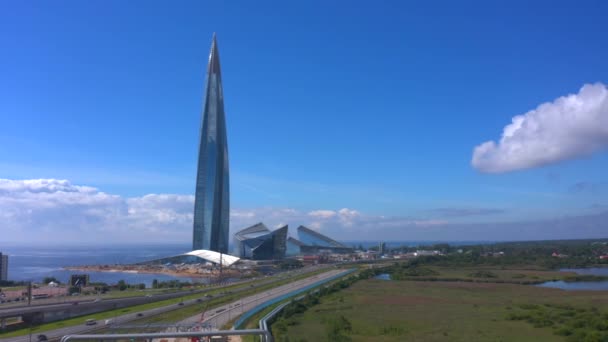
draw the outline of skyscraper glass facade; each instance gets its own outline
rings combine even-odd
[[[223,95],[218,46],[214,34],[208,63],[204,106],[202,116],[195,195],[193,233],[193,250],[204,249],[224,253],[228,253],[229,229],[229,172],[227,139]]]
[[[307,255],[323,253],[352,253],[352,248],[346,246],[320,233],[303,226],[298,226],[297,231],[299,240],[292,241],[288,247],[291,250],[296,250],[295,245],[299,243],[299,249],[301,254]]]
[[[4,280],[2,281],[8,280],[8,255],[0,253],[0,280]]]
[[[330,247],[347,247],[340,243],[328,237],[308,228],[300,225],[297,229],[299,239],[303,244],[311,246]]]
[[[284,226],[274,231],[270,231],[265,225],[259,223],[235,234],[235,246],[239,257],[257,260],[281,259],[285,257],[287,249],[286,243],[287,239],[288,225]]]

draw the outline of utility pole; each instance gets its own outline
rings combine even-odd
[[[220,261],[219,278],[219,283],[221,286],[222,278],[222,270],[223,264],[222,259],[223,261],[223,255],[221,251],[220,253]]]
[[[32,281],[29,281],[28,284],[28,306],[32,305],[31,304],[32,294]]]

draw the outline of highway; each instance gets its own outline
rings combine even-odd
[[[76,296],[65,296],[41,299],[33,300],[31,305],[27,305],[27,301],[15,302],[7,302],[0,304],[0,313],[7,313],[14,309],[12,312],[28,312],[24,309],[48,307],[46,308],[57,307],[61,307],[61,305],[73,305],[73,303],[91,303],[97,300],[101,300],[105,302],[126,300],[147,298],[151,297],[155,299],[161,298],[160,300],[188,295],[194,293],[199,293],[215,289],[219,287],[233,285],[248,282],[256,279],[251,278],[218,285],[213,285],[203,288],[199,288],[193,291],[189,290],[176,291],[168,288],[167,292],[158,292],[147,294],[143,289],[141,294],[127,297],[113,297],[106,295],[96,296],[98,295]],[[0,314],[0,318],[5,316]]]
[[[84,318],[82,324],[43,332],[36,332],[32,334],[31,341],[36,341],[37,335],[42,334],[46,335],[49,340],[56,340],[65,335],[91,333],[100,330],[108,328],[105,324],[105,320],[97,320],[95,325],[88,326],[84,324]],[[175,303],[167,306],[124,315],[116,316],[112,319],[112,323],[116,325],[120,325],[146,317],[160,314],[184,307]],[[281,274],[277,277],[272,277],[267,281],[261,282],[252,287],[245,287],[241,289],[231,291],[234,293],[265,285],[286,278],[300,274],[311,272],[324,267],[325,266],[316,266],[308,268]],[[23,335],[18,337],[6,338],[0,338],[0,342],[30,342],[30,335]],[[191,305],[210,300],[211,298],[204,297],[202,293],[200,298],[184,301],[184,306]],[[319,275],[308,277],[309,284],[320,280]],[[274,289],[263,292],[265,294],[259,294],[259,299],[273,292]],[[237,313],[233,310],[228,310],[232,315]],[[276,288],[279,289],[292,284],[292,283]],[[91,303],[85,304],[95,305],[101,303]],[[304,280],[301,280],[294,283],[298,284]],[[71,306],[71,304],[58,304],[61,305],[67,305]],[[187,296],[193,293],[187,292]],[[222,295],[216,295],[215,299]],[[175,293],[167,294],[168,295],[175,295]],[[131,299],[141,299],[131,297]],[[200,319],[200,315],[195,316]]]
[[[346,274],[349,271],[341,269],[337,269],[303,279],[284,285],[259,293],[245,297],[227,304],[209,310],[203,315],[196,315],[180,322],[177,324],[190,325],[201,322],[200,326],[192,328],[198,330],[202,329],[221,330],[223,326],[230,322],[242,314],[262,303],[287,294],[315,283],[342,273]]]

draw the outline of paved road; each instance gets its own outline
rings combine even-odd
[[[215,330],[219,330],[225,325],[237,317],[260,304],[267,301],[284,295],[313,284],[320,281],[348,271],[340,269],[337,269],[303,279],[253,295],[245,297],[230,303],[211,309],[204,313],[189,318],[178,323],[184,325],[200,323],[200,327],[195,327],[194,329],[201,328]]]
[[[89,297],[85,300],[74,300],[64,303],[58,303],[42,305],[22,306],[11,308],[4,308],[0,309],[0,318],[9,317],[14,317],[29,313],[38,312],[43,312],[62,311],[68,309],[77,309],[80,307],[89,307],[98,305],[98,303],[104,304],[105,307],[110,307],[114,304],[119,307],[131,306],[186,296],[198,293],[204,293],[219,287],[207,287],[207,288],[191,291],[181,291],[165,293],[160,293],[148,296],[137,296],[118,298],[101,299],[97,301],[93,298]],[[244,281],[230,283],[222,286],[234,285],[236,284],[249,282],[252,280],[244,280]],[[75,306],[77,303],[78,307]]]
[[[107,328],[105,325],[105,320],[98,320],[95,325],[90,326],[84,325],[84,318],[83,324],[44,332],[35,332],[31,337],[31,341],[36,341],[37,334],[44,334],[51,340],[56,340],[66,335],[90,333]],[[119,316],[112,318],[112,324],[121,325],[132,321],[142,319],[142,317],[137,314],[141,314],[145,317],[156,315],[181,308],[182,306],[177,304],[173,304],[167,306]],[[328,266],[319,266],[315,267],[309,267],[295,271],[286,272],[275,277],[271,277],[266,281],[254,285],[254,287],[262,286],[286,278],[300,274],[314,271]],[[16,337],[0,339],[0,342],[30,342],[30,335],[24,335]],[[184,306],[200,303],[198,300],[203,301],[211,300],[203,296],[204,292],[200,298],[184,301]],[[239,290],[234,290],[233,293],[244,291],[251,289],[249,286]],[[314,279],[313,282],[319,280],[318,276],[314,276],[306,279]],[[216,295],[214,298],[220,297]],[[191,294],[189,291],[187,294]],[[269,291],[264,292],[268,293]]]
[[[66,307],[75,303],[81,304],[90,303],[101,300],[105,303],[127,301],[150,298],[154,301],[180,297],[194,293],[204,292],[225,286],[249,282],[257,278],[251,278],[219,284],[215,284],[202,288],[198,288],[193,291],[189,290],[180,290],[170,289],[166,292],[162,292],[158,291],[148,294],[144,291],[139,295],[124,297],[113,297],[110,295],[104,295],[98,296],[94,295],[57,297],[44,299],[33,300],[31,305],[27,305],[27,301],[17,302],[13,302],[0,304],[0,318],[5,317],[10,314],[26,312],[30,312],[34,309],[49,309]],[[33,310],[37,312],[42,310]],[[143,301],[148,303],[149,300]]]

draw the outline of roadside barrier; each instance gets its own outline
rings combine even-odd
[[[243,314],[235,323],[232,330],[240,329],[243,324],[253,316],[264,309],[270,306],[283,301],[294,296],[308,291],[324,284],[335,280],[351,274],[357,270],[355,269],[351,269],[331,277],[319,281],[300,289],[291,292],[270,300],[262,303]],[[271,316],[266,314],[265,319],[269,319],[281,310],[275,310],[270,313],[275,313]],[[282,304],[281,309],[285,306]]]

